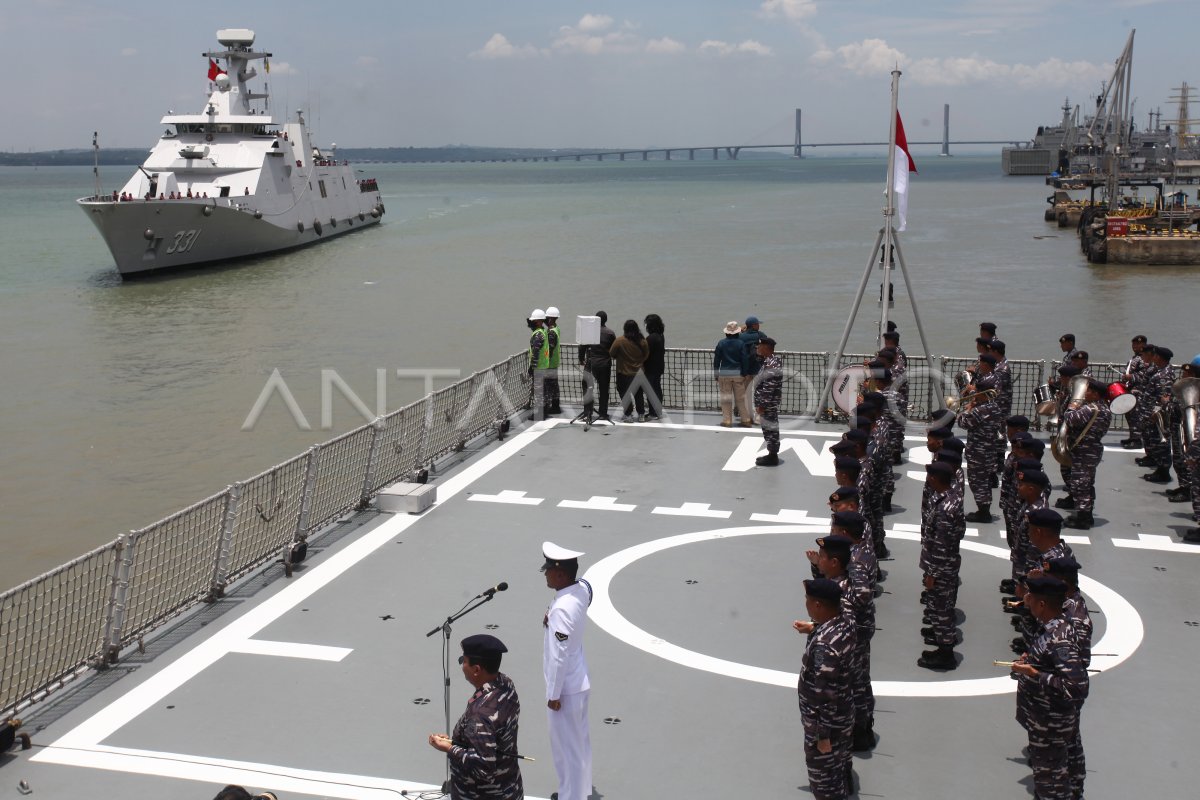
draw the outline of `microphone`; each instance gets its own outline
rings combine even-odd
[[[501,582],[493,587],[486,589],[476,597],[482,598],[485,597],[491,599],[495,593],[506,591],[509,587],[507,582]]]

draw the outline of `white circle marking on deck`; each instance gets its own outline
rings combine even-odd
[[[805,533],[815,535],[828,534],[827,524],[735,527],[677,535],[639,544],[608,556],[595,564],[584,574],[595,592],[588,616],[600,627],[615,637],[645,652],[685,666],[735,678],[794,689],[798,681],[797,674],[739,663],[702,654],[672,644],[634,625],[615,608],[609,592],[612,580],[621,570],[644,557],[672,548],[695,543],[739,536]],[[1080,588],[1105,616],[1106,628],[1103,638],[1093,646],[1094,651],[1114,656],[1093,656],[1092,668],[1100,672],[1113,668],[1128,659],[1140,645],[1144,634],[1142,620],[1134,607],[1118,593],[1091,578],[1080,575]],[[1016,683],[1006,673],[999,677],[954,680],[914,681],[872,680],[875,696],[920,697],[960,697],[994,695],[1016,692]],[[1005,548],[963,540],[960,548],[1008,560],[1009,551]],[[888,538],[919,541],[919,532],[887,531]]]

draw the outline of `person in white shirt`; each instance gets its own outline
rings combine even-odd
[[[557,592],[544,617],[544,653],[543,666],[546,688],[548,723],[553,759],[559,782],[559,791],[551,796],[559,800],[587,800],[592,790],[591,750],[587,718],[590,683],[583,648],[583,638],[588,607],[592,599],[592,587],[584,580],[577,580],[579,553],[545,541],[542,548],[545,562],[542,568],[548,587]]]

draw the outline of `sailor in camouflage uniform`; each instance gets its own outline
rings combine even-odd
[[[880,405],[881,413],[875,424],[880,430],[876,438],[877,446],[882,447],[881,457],[877,461],[880,471],[882,498],[882,508],[884,512],[891,512],[891,501],[895,488],[895,476],[892,470],[899,452],[898,447],[902,448],[905,420],[901,397],[895,386],[892,371],[881,361],[872,361],[870,365],[873,381],[877,387],[877,392],[869,394],[871,401]]]
[[[1131,341],[1132,354],[1122,378],[1128,392],[1134,394],[1138,399],[1138,403],[1126,416],[1129,434],[1128,438],[1121,441],[1121,445],[1126,449],[1138,449],[1141,445],[1140,433],[1142,418],[1146,412],[1145,404],[1141,399],[1145,383],[1145,377],[1148,367],[1147,359],[1143,357],[1143,350],[1147,343],[1147,337],[1139,334],[1133,337]]]
[[[1172,386],[1172,397],[1169,404],[1170,414],[1169,418],[1171,465],[1175,472],[1179,486],[1166,492],[1169,500],[1173,502],[1184,502],[1190,499],[1192,478],[1189,465],[1187,461],[1183,430],[1185,409],[1176,396]],[[1185,363],[1180,368],[1176,383],[1181,380],[1200,377],[1200,370],[1191,363]]]
[[[1150,411],[1156,408],[1168,408],[1172,397],[1171,389],[1176,377],[1170,361],[1174,352],[1169,348],[1147,344],[1144,352],[1148,354],[1154,371],[1147,380],[1144,396]],[[1170,441],[1164,438],[1155,414],[1148,412],[1142,424],[1142,437],[1146,450],[1146,457],[1137,460],[1138,465],[1155,467],[1154,472],[1142,476],[1145,480],[1155,483],[1170,483]]]
[[[866,398],[855,409],[858,421],[865,419],[869,422],[869,427],[859,428],[868,434],[867,455],[863,463],[863,470],[868,473],[862,480],[859,491],[866,489],[868,493],[859,496],[863,512],[871,522],[875,553],[878,558],[886,558],[889,554],[883,538],[884,495],[887,476],[891,476],[891,463],[887,456],[886,444],[883,440],[883,429],[878,421],[883,412],[882,404],[875,398],[883,399],[878,393],[870,393],[867,397],[871,398],[869,403]]]
[[[1042,576],[1028,578],[1028,602],[1032,615],[1043,625],[1043,630],[1027,652],[1011,669],[1018,683],[1016,720],[1027,730],[1029,758],[1033,771],[1035,797],[1041,800],[1074,800],[1075,794],[1068,765],[1068,749],[1074,742],[1078,727],[1079,709],[1089,690],[1089,679],[1071,622],[1062,612],[1067,586],[1056,578]]]
[[[993,338],[988,345],[988,353],[995,357],[997,362],[993,371],[996,381],[998,412],[1002,419],[1008,418],[1012,412],[1014,381],[1010,365],[1006,357],[1006,345],[1003,341]],[[1000,475],[1004,466],[1005,452],[1008,441],[1004,425],[997,426],[997,437],[994,451],[995,465],[994,475]]]
[[[854,725],[852,737],[852,750],[858,752],[874,749],[873,715],[875,703],[870,675],[871,645],[875,630],[875,577],[877,566],[864,532],[866,521],[862,515],[853,511],[834,512],[831,528],[831,535],[817,541],[824,551],[828,542],[845,540],[846,564],[842,603],[844,611],[850,613],[855,624],[856,642],[850,680],[854,709]],[[837,578],[822,571],[824,577]]]
[[[1200,436],[1196,436],[1190,444],[1187,451],[1191,478],[1190,494],[1193,511],[1193,520],[1200,523]],[[1200,527],[1189,529],[1183,536],[1183,541],[1191,543],[1200,543]]]
[[[996,398],[980,394],[958,418],[959,423],[968,433],[966,455],[968,481],[978,510],[966,516],[968,522],[991,523],[992,483],[995,472],[995,454],[997,429],[1003,419],[1000,406]],[[982,392],[997,389],[997,380],[993,372],[997,359],[989,353],[980,354],[973,385],[966,387],[966,392]]]
[[[1047,507],[1026,512],[1026,527],[1029,544],[1026,550],[1023,570],[1026,584],[1018,588],[1023,609],[1027,611],[1026,595],[1028,577],[1042,575],[1045,562],[1057,558],[1073,557],[1072,549],[1060,538],[1064,520],[1057,512]],[[1026,652],[1041,631],[1041,626],[1031,614],[1023,613],[1020,618],[1023,625],[1018,629],[1021,635],[1012,642],[1014,651],[1020,653]]]
[[[1028,535],[1028,512],[1047,508],[1047,494],[1050,484],[1050,479],[1045,473],[1032,467],[1022,468],[1018,463],[1017,472],[1017,491],[1018,501],[1013,515],[1015,531],[1013,535],[1010,553],[1011,573],[1011,590],[1003,583],[1000,591],[1011,591],[1015,593],[1024,581],[1028,550],[1031,546]]]
[[[935,645],[935,649],[923,652],[917,663],[924,668],[951,670],[957,667],[954,649],[957,639],[954,614],[953,598],[959,577],[959,543],[966,530],[961,498],[956,496],[952,489],[955,468],[945,462],[934,462],[926,466],[927,478],[933,490],[928,511],[923,521],[920,567],[924,577],[926,613],[930,622],[930,633],[926,642]]]
[[[852,793],[851,739],[854,719],[854,710],[849,684],[849,666],[854,658],[855,636],[854,622],[842,614],[841,601],[842,591],[836,582],[825,579],[804,580],[807,611],[812,621],[795,621],[792,628],[808,636],[798,681],[799,704],[804,731],[803,745],[811,792],[817,800],[842,800]]]
[[[774,353],[776,341],[769,337],[761,337],[758,342],[758,355],[761,360],[761,367],[755,380],[754,403],[768,453],[756,459],[756,464],[760,466],[776,466],[781,463],[778,454],[780,446],[779,425],[779,410],[782,399],[782,386],[783,378],[782,359]]]
[[[463,656],[459,659],[464,677],[476,688],[450,738],[440,734],[431,734],[428,741],[432,747],[447,754],[450,768],[450,796],[455,800],[517,800],[524,797],[522,778],[518,763],[518,736],[520,705],[515,686],[509,677],[499,672],[502,654],[508,650],[499,639],[486,633],[464,638],[461,643]]]
[[[1073,556],[1048,560],[1044,565],[1044,574],[1062,580],[1068,587],[1063,609],[1064,616],[1071,622],[1073,633],[1085,668],[1090,667],[1093,626],[1084,598],[1078,588],[1078,575],[1081,567]],[[1074,798],[1082,798],[1086,773],[1086,764],[1080,732],[1080,718],[1083,702],[1080,700],[1073,740],[1068,744],[1067,763]]]
[[[1017,438],[1026,439],[1033,438],[1028,432],[1030,422],[1025,416],[1017,415],[1008,417],[1005,421],[1005,438],[1011,448],[1002,462],[998,504],[1008,533],[1011,537],[1012,525],[1011,515],[1016,497],[1015,462],[1018,456]]]
[[[1107,433],[1112,417],[1108,404],[1105,383],[1090,378],[1083,403],[1070,402],[1064,416],[1067,428],[1067,442],[1061,446],[1070,448],[1072,463],[1068,486],[1075,512],[1064,524],[1073,529],[1090,529],[1094,523],[1093,513],[1095,498],[1095,475],[1103,455],[1103,436]]]
[[[893,458],[893,465],[903,464],[903,446],[906,422],[908,418],[910,389],[907,378],[907,362],[897,344],[891,344],[888,337],[892,337],[892,341],[898,344],[899,334],[894,332],[884,334],[885,347],[878,352],[877,358],[886,364],[892,375],[892,386],[896,394],[896,407],[900,422],[892,430],[891,450]]]

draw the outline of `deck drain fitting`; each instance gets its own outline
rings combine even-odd
[[[426,705],[430,703],[430,699],[423,697],[413,698],[412,703],[416,705]]]
[[[621,723],[621,719],[618,717],[607,717],[603,719],[604,724],[613,725],[617,725]]]
[[[486,626],[485,624],[485,629],[490,630],[495,630],[501,627],[497,624],[487,624]]]
[[[688,585],[694,585],[698,583],[699,583],[699,581],[695,579],[686,579],[685,582]]]

